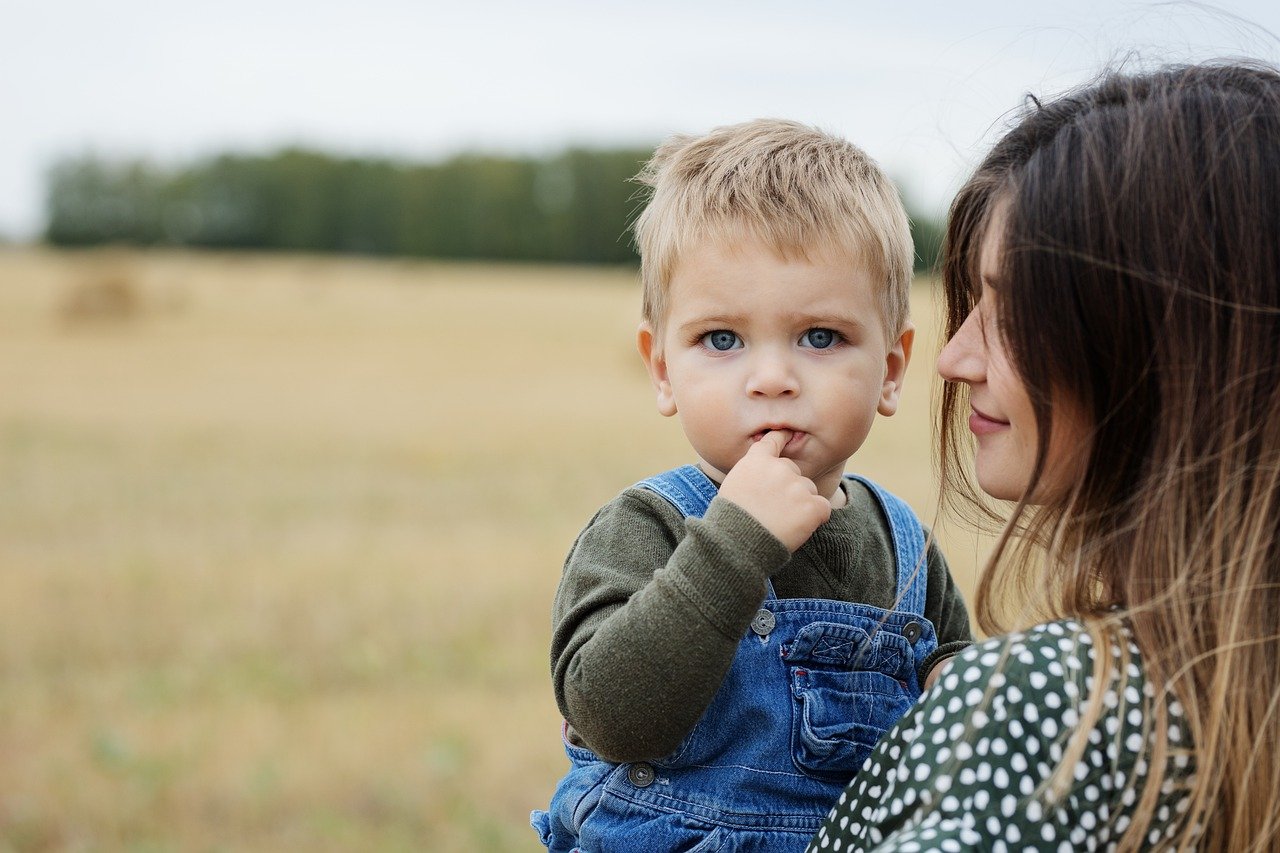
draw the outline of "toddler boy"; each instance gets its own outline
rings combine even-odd
[[[571,766],[547,812],[534,812],[533,824],[552,851],[801,850],[881,735],[914,703],[931,668],[972,641],[966,610],[945,563],[906,504],[865,479],[844,475],[845,464],[865,440],[876,414],[894,414],[911,352],[913,328],[907,317],[912,250],[907,219],[893,184],[863,152],[849,143],[796,123],[760,120],[665,142],[641,174],[653,193],[636,226],[644,293],[638,344],[664,416],[678,415],[698,461],[628,488],[596,514],[570,550],[554,605],[553,676]]]

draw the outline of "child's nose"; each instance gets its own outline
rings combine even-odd
[[[749,394],[754,397],[795,396],[799,390],[798,378],[790,360],[781,354],[766,351],[758,352],[752,362],[747,389]]]

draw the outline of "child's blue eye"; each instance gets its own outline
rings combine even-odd
[[[708,347],[717,351],[727,351],[741,347],[741,339],[734,333],[727,330],[715,330],[703,336],[702,343]]]
[[[824,349],[829,348],[835,344],[839,339],[839,334],[830,329],[822,328],[814,328],[805,332],[801,339],[801,345],[811,347],[817,349]]]

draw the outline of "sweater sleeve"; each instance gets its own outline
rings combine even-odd
[[[938,646],[922,663],[918,675],[922,684],[931,669],[942,660],[955,655],[972,645],[974,640],[965,601],[944,557],[935,542],[931,541],[927,552],[928,588],[926,596],[926,614],[935,628]]]
[[[613,761],[656,759],[673,751],[702,715],[726,675],[741,637],[765,596],[765,579],[790,559],[785,546],[742,509],[724,499],[714,498],[704,518],[680,521],[661,498],[633,488],[600,511],[580,535],[567,559],[553,609],[552,672],[558,707],[578,736],[598,755]]]

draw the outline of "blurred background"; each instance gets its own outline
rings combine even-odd
[[[5,3],[5,48],[0,53],[0,619],[0,850],[538,850],[527,811],[544,806],[564,765],[548,671],[549,608],[565,551],[592,512],[630,482],[690,459],[677,423],[659,418],[633,342],[640,301],[627,225],[638,204],[630,178],[663,136],[764,116],[795,118],[850,137],[898,179],[913,219],[919,259],[913,309],[922,332],[901,413],[878,426],[852,465],[898,491],[936,528],[962,584],[971,591],[984,540],[937,512],[930,435],[937,316],[931,268],[948,199],[1029,92],[1047,95],[1089,79],[1104,66],[1239,55],[1277,59],[1280,8],[1271,3],[917,3],[908,7],[856,2],[439,3],[228,0],[221,3]]]

